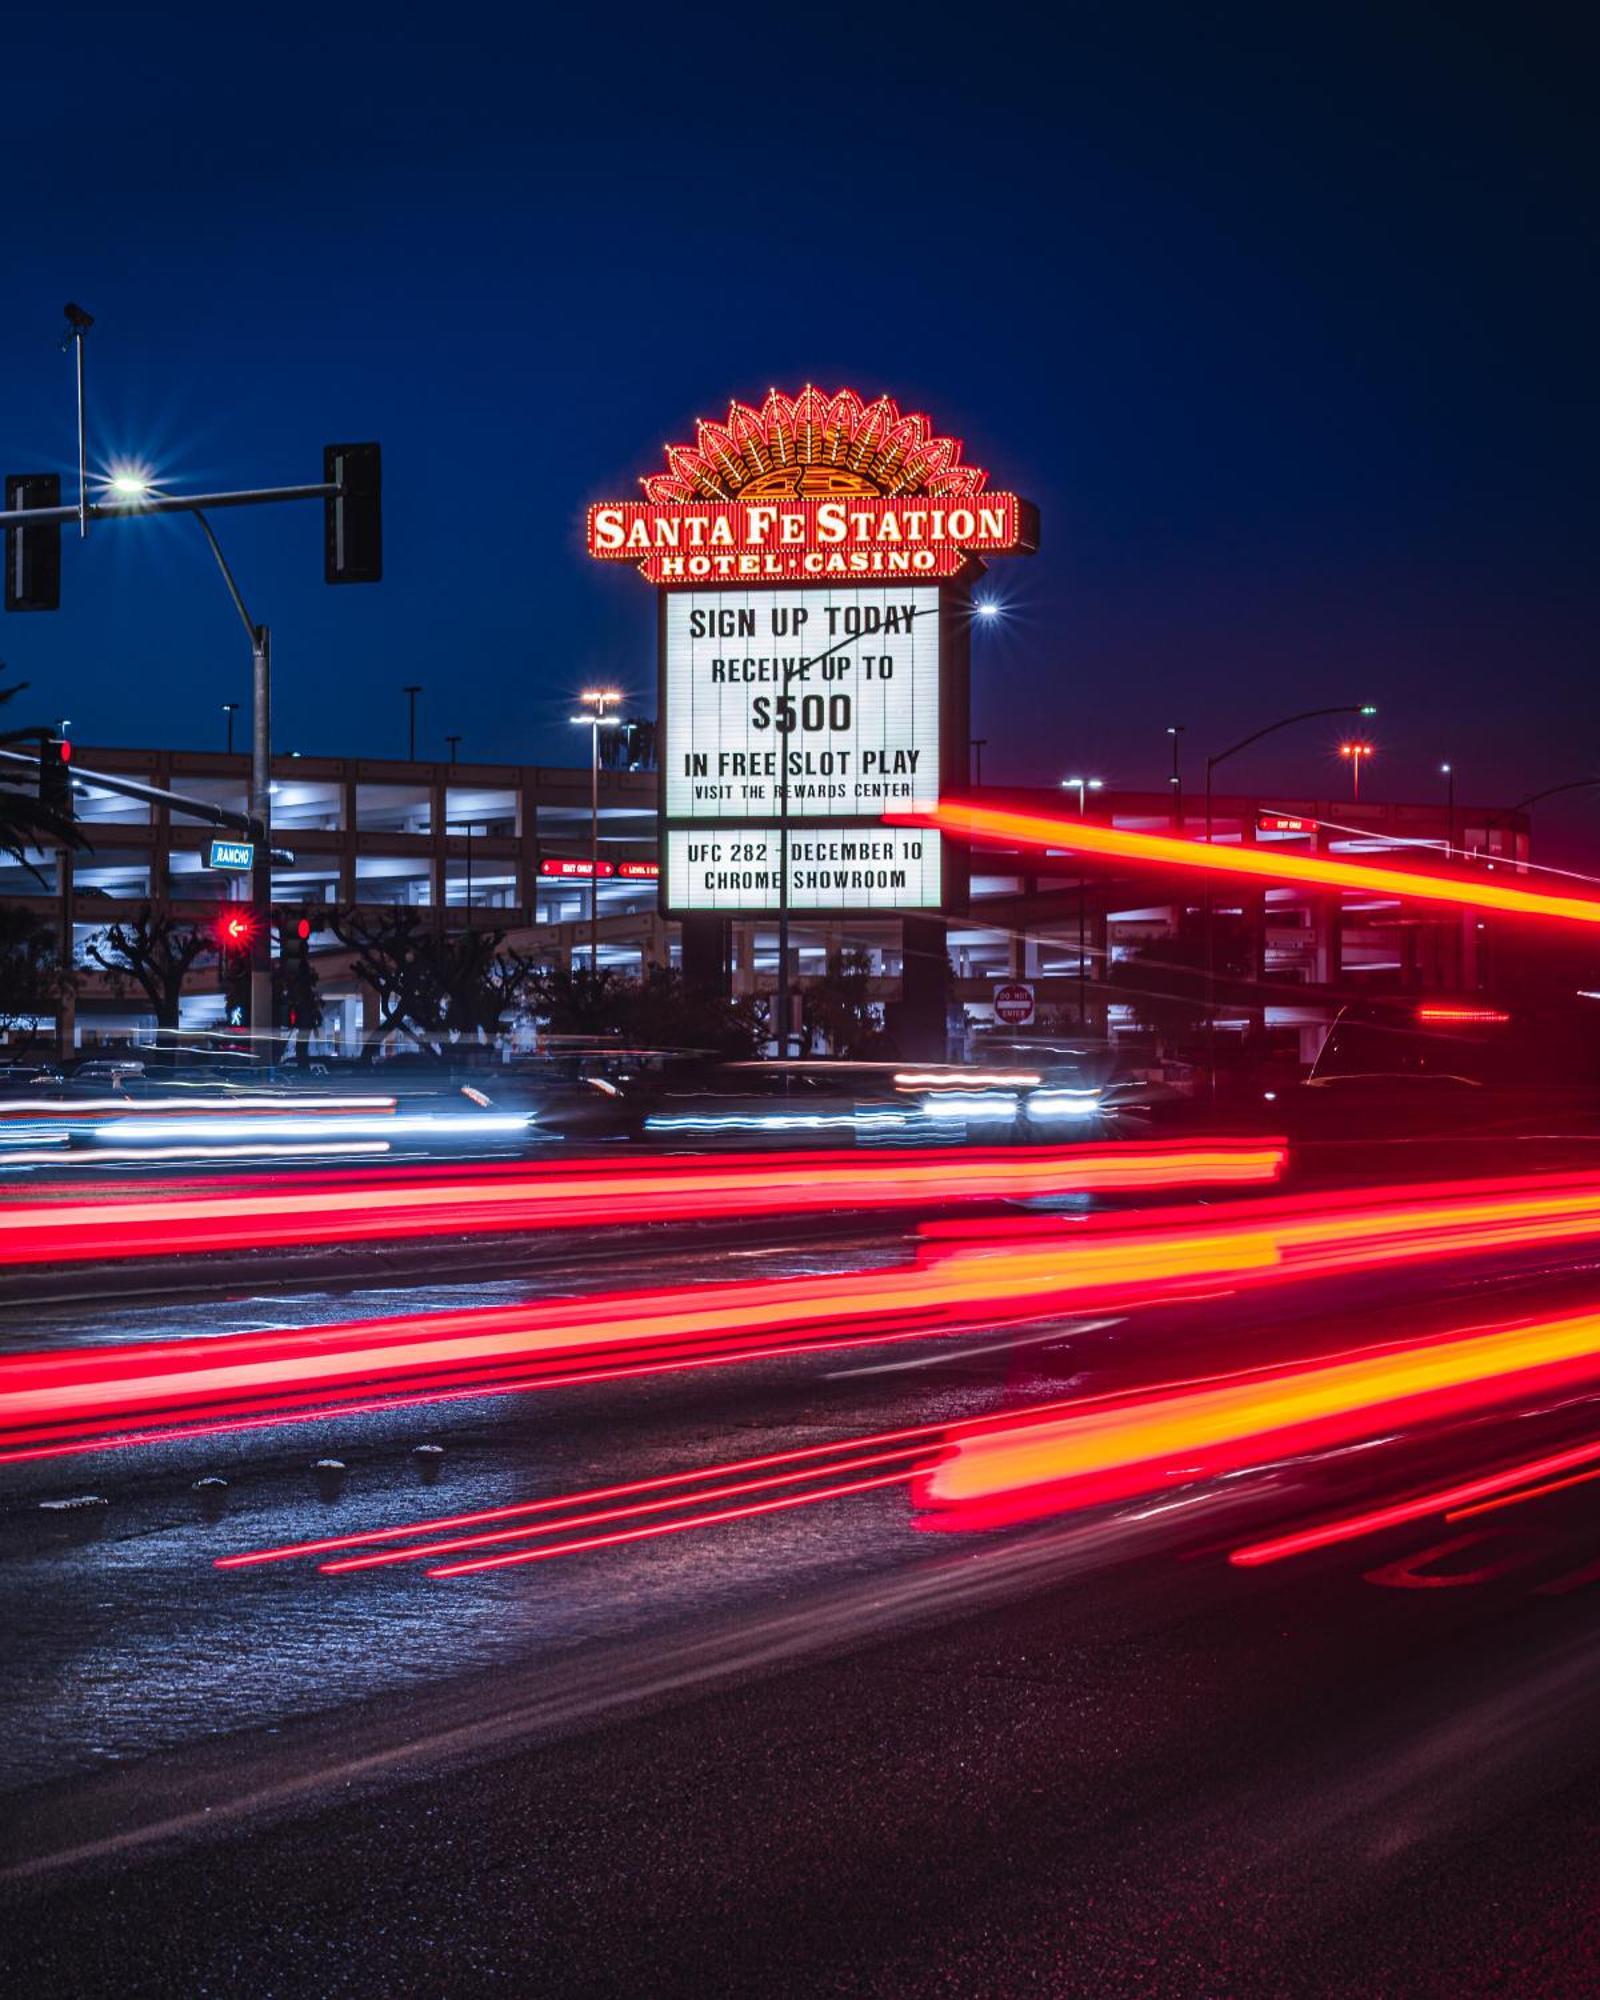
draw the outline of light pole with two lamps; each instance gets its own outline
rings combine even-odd
[[[598,974],[598,888],[599,882],[598,819],[599,732],[602,727],[620,727],[621,717],[606,711],[622,702],[622,694],[614,689],[588,689],[579,698],[589,712],[569,718],[574,725],[589,727],[591,734],[591,840],[590,953],[589,968],[592,978]]]
[[[1079,869],[1078,917],[1078,1013],[1080,1034],[1087,1026],[1086,880],[1082,870],[1082,861],[1080,856]],[[1061,780],[1063,789],[1077,789],[1080,818],[1085,816],[1087,792],[1102,790],[1104,781],[1100,779],[1075,776]]]

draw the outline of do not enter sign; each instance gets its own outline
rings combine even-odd
[[[1001,985],[995,991],[993,998],[994,1011],[998,1020],[1007,1025],[1022,1026],[1032,1022],[1035,1012],[1035,994],[1032,984],[1015,982]]]

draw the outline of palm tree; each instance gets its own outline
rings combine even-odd
[[[47,844],[64,844],[80,849],[88,844],[71,817],[60,813],[39,798],[36,790],[12,789],[31,782],[31,775],[21,766],[0,766],[0,853],[23,865],[42,881],[39,871],[27,860],[27,849]],[[37,739],[37,728],[0,732],[0,745]],[[0,689],[0,707],[5,705],[28,686],[26,682]]]

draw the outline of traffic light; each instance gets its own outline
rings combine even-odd
[[[327,583],[376,583],[382,576],[381,446],[375,442],[324,446],[322,479],[339,487],[339,493],[325,498],[325,579]]]
[[[258,926],[254,912],[248,908],[223,910],[212,927],[218,948],[225,956],[247,953],[255,938]]]
[[[41,804],[47,807],[60,819],[70,821],[73,816],[73,801],[70,766],[71,762],[71,744],[65,737],[48,737],[41,740],[39,765],[38,796]]]
[[[54,611],[60,607],[61,527],[59,521],[7,524],[5,531],[5,567],[4,604],[6,611]],[[54,507],[61,505],[61,482],[55,473],[7,475],[5,481],[5,511]]]
[[[275,908],[272,918],[280,939],[274,978],[274,1018],[276,1026],[300,1030],[299,1060],[308,1060],[308,1037],[321,1023],[323,1014],[318,975],[310,953],[313,934],[324,927],[324,919],[303,908]]]

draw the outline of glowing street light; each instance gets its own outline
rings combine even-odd
[[[975,604],[975,615],[982,621],[992,621],[1002,615],[1002,607],[996,599],[980,599]]]
[[[1352,774],[1352,799],[1359,799],[1359,782],[1361,766],[1375,755],[1375,746],[1368,741],[1354,740],[1340,744],[1339,755],[1350,762]]]
[[[134,463],[117,463],[112,466],[106,482],[108,491],[119,500],[136,501],[149,498],[154,490],[154,481],[146,468]]]

